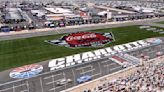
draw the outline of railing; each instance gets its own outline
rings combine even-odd
[[[143,67],[142,66],[140,67],[136,67],[135,65],[133,66],[132,66],[123,70],[107,75],[94,80],[80,85],[78,86],[73,87],[63,91],[61,92],[82,92],[86,89],[93,89],[97,87],[99,85],[103,84],[107,82],[109,82],[113,80],[118,79],[119,77],[123,78],[128,76],[130,75],[139,69]],[[164,63],[164,55],[159,57],[158,57],[145,62],[144,61],[144,66],[146,66],[150,64],[155,64]]]

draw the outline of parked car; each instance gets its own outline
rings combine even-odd
[[[49,24],[50,29],[51,28],[53,28],[58,27],[53,23]]]
[[[1,32],[10,32],[11,30],[12,29],[8,26],[2,26],[0,29]]]
[[[29,30],[34,29],[35,29],[34,24],[33,26],[32,24],[28,26],[28,28]]]
[[[78,78],[77,79],[77,83],[79,84],[92,80],[92,77],[89,75],[84,75]]]
[[[65,23],[64,22],[60,22],[59,25],[59,27],[65,27]]]
[[[65,84],[73,82],[71,81],[73,80],[64,78],[62,79],[61,79],[58,81],[56,83],[57,86],[61,86]]]

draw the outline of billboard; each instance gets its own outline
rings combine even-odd
[[[59,39],[55,40],[53,40],[45,41],[51,44],[62,46],[74,48],[77,47],[100,47],[105,45],[106,44],[114,41],[114,38],[112,33],[104,33],[88,32],[79,32],[75,33],[72,33],[64,36]]]

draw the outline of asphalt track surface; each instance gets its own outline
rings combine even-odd
[[[98,29],[111,28],[116,27],[120,27],[134,25],[148,25],[162,27],[164,28],[164,25],[160,24],[156,24],[152,22],[155,22],[164,21],[164,17],[160,18],[148,19],[140,20],[130,21],[118,22],[108,23],[92,24],[78,25],[74,26],[70,26],[59,28],[43,29],[45,31],[37,31],[37,29],[32,31],[31,29],[32,32],[31,33],[29,29],[29,32],[17,34],[13,34],[7,33],[4,35],[5,34],[1,35],[0,33],[0,41],[3,40],[9,40],[13,39],[26,38],[40,36],[52,35],[56,34],[69,33],[83,31],[93,30]]]
[[[68,88],[78,85],[76,81],[77,78],[84,74],[88,74],[90,75],[95,79],[100,77],[123,69],[120,65],[111,60],[108,59],[108,58],[104,58],[106,59],[96,60],[92,62],[89,62],[72,67],[61,70],[50,72],[47,73],[33,78],[20,80],[15,80],[13,79],[7,80],[7,83],[3,82],[6,80],[0,80],[0,88],[0,92],[59,92]],[[139,58],[141,53],[144,53],[148,55],[151,59],[156,57],[155,53],[159,51],[160,51],[164,52],[164,44],[160,44],[162,45],[153,46],[136,50],[134,51],[129,52],[129,54]],[[35,36],[48,35],[63,33],[70,32],[76,32],[78,28],[71,30],[74,28],[71,28],[69,32],[67,28],[66,30],[64,27],[64,30],[62,29],[59,30],[63,30],[59,32],[53,31],[51,31],[45,32],[33,34],[34,35],[28,34],[18,36],[18,38],[26,38]],[[73,82],[61,86],[57,86],[56,83],[59,80],[63,78],[68,78],[72,80],[73,80]],[[122,26],[126,26],[130,24],[133,25],[135,24],[140,25],[140,24],[134,22],[134,24],[129,23],[125,24],[115,25],[114,26],[110,25],[111,26],[107,25],[103,28],[115,27]],[[17,39],[17,37],[15,38],[12,36],[6,37],[8,36],[0,36],[1,41],[2,40]],[[95,28],[89,27],[91,28],[85,28],[81,27],[78,31],[82,31],[94,29]],[[46,67],[45,71],[48,71],[47,64],[44,66]],[[141,23],[145,24],[144,22]],[[102,27],[101,25],[100,30]],[[3,84],[4,83],[6,84]]]
[[[21,80],[17,80],[14,82],[5,83],[4,85],[0,85],[0,92],[59,92],[61,91],[77,85],[79,85],[76,81],[81,75],[86,74],[91,75],[93,79],[95,79],[114,72],[124,69],[120,65],[113,61],[108,58],[111,56],[96,60],[82,64],[67,68],[59,70],[46,73],[33,78]],[[163,43],[159,45],[155,45],[148,47],[139,49],[134,51],[128,52],[128,54],[132,55],[139,58],[142,52],[143,53],[147,55],[151,57],[149,58],[152,59],[156,57],[156,52],[160,51],[164,52],[164,43]],[[57,87],[56,82],[61,79],[64,78],[70,79],[74,82],[60,86],[58,86]]]
[[[51,72],[47,74],[42,75],[34,78],[24,80],[12,83],[6,84],[8,85],[0,86],[0,92],[59,92],[65,89],[78,85],[77,81],[76,83],[77,78],[78,78],[83,75],[88,74],[86,75],[91,75],[93,79],[95,79],[108,74],[118,71],[123,69],[120,65],[113,61],[107,58],[104,58],[102,59],[90,62],[85,63],[81,65],[79,65],[72,67],[61,70]],[[68,83],[66,84],[61,86],[57,86],[56,83],[59,80],[64,78],[70,79],[74,82]]]

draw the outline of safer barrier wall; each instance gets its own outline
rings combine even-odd
[[[61,92],[82,92],[86,89],[93,89],[97,87],[97,86],[106,83],[104,82],[108,82],[119,78],[119,77],[123,77],[122,78],[127,76],[133,73],[142,67],[131,66],[133,67],[130,67],[126,69],[119,71],[115,73],[111,74],[105,76],[94,80],[80,85],[78,86],[73,87],[63,91]],[[144,64],[146,65],[153,64],[157,64],[163,62],[164,62],[164,55],[159,57],[158,57],[145,62]]]

